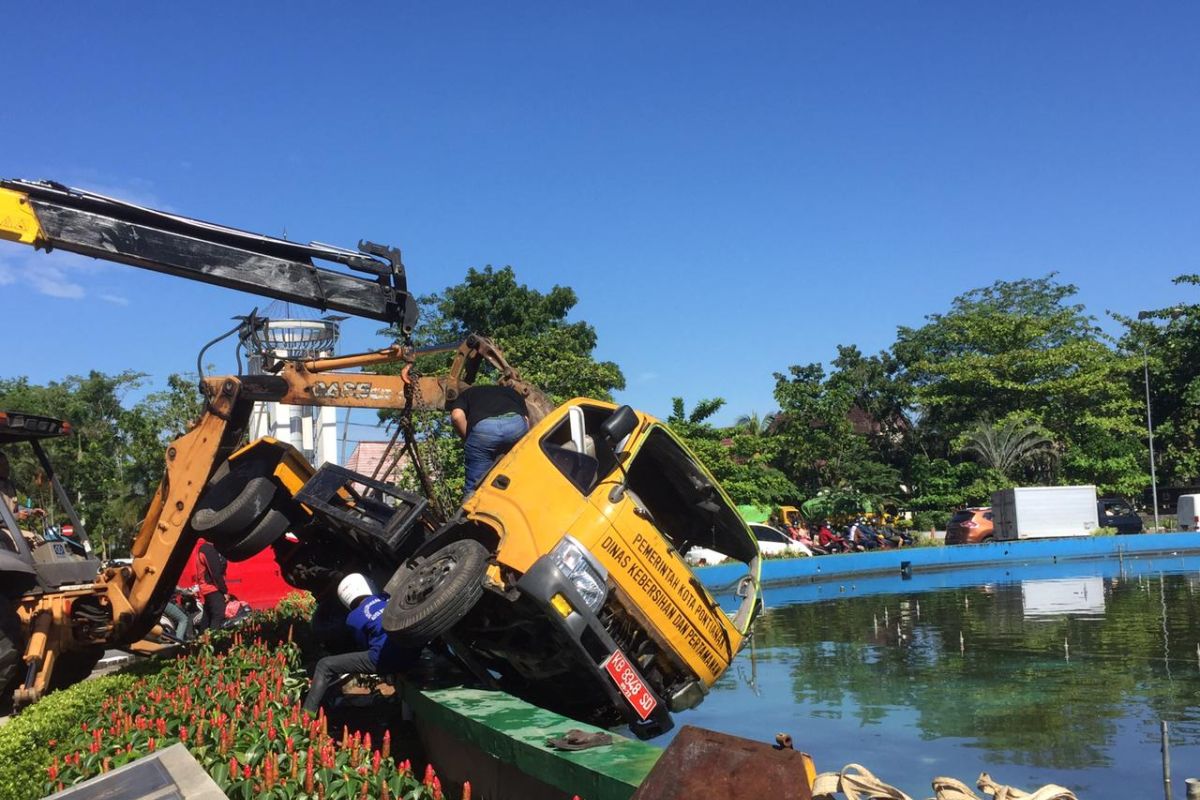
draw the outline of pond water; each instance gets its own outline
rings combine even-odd
[[[907,582],[892,578],[768,590],[754,640],[698,709],[677,716],[677,723],[699,725],[769,742],[777,731],[791,733],[798,749],[812,753],[819,771],[835,770],[856,761],[916,798],[929,797],[931,778],[948,774],[972,785],[980,772],[1028,791],[1051,781],[1071,788],[1083,799],[1163,796],[1159,720],[1169,722],[1175,798],[1184,797],[1184,778],[1200,776],[1200,557],[1089,562],[1018,569],[992,568]]]

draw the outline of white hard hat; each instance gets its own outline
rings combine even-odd
[[[339,583],[337,591],[339,600],[349,609],[353,607],[354,603],[361,598],[369,596],[374,593],[370,583],[366,577],[360,573],[349,573]]]

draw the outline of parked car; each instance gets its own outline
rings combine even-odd
[[[771,526],[756,523],[748,525],[758,541],[760,553],[766,556],[792,555],[797,556],[813,556],[813,551],[801,542],[793,540],[789,535]]]
[[[993,513],[991,507],[973,507],[960,510],[953,513],[947,527],[945,545],[972,544],[982,543],[992,540],[994,535],[993,520]]]
[[[798,557],[812,556],[813,552],[804,544],[794,540],[785,533],[773,527],[757,523],[750,523],[748,526],[758,542],[760,553],[765,556],[778,556],[788,554]],[[701,566],[719,564],[729,560],[728,556],[713,549],[696,546],[688,550],[684,559],[691,566]]]
[[[1142,520],[1127,500],[1117,497],[1098,498],[1097,505],[1097,513],[1099,525],[1106,528],[1115,528],[1118,534],[1133,534],[1142,533],[1144,529]]]

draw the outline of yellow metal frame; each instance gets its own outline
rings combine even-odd
[[[0,187],[0,239],[38,246],[42,239],[42,231],[40,223],[25,194]]]

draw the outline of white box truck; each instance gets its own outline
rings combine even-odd
[[[1057,486],[1053,487],[1020,487],[993,492],[992,505],[995,536],[996,540],[1004,540],[1080,536],[1087,536],[1099,527],[1095,486]]]
[[[1182,531],[1195,531],[1200,530],[1200,495],[1194,494],[1180,495],[1177,501],[1177,509],[1176,513],[1178,529]]]

